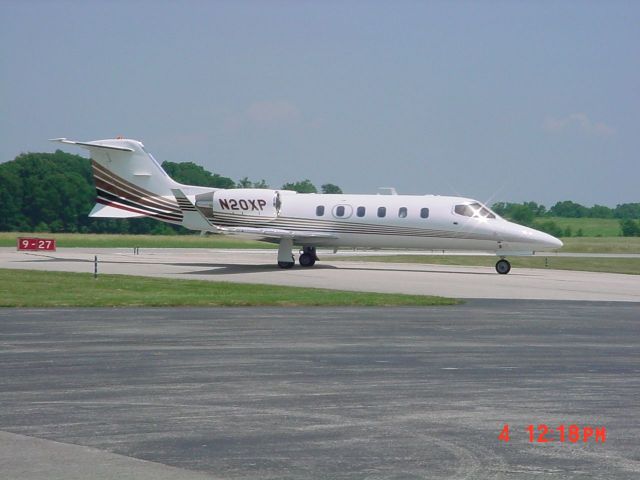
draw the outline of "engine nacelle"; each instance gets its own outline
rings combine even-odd
[[[202,194],[196,196],[196,208],[206,217],[215,223],[215,218],[229,215],[248,216],[257,216],[269,218],[276,218],[279,213],[281,204],[279,191],[268,189],[224,189],[208,193]]]

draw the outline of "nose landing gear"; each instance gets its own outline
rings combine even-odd
[[[496,263],[495,268],[498,274],[507,274],[511,271],[511,266],[510,262],[503,258],[502,258]]]

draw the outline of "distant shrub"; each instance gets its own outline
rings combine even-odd
[[[629,237],[640,236],[640,221],[637,222],[631,219],[624,219],[620,221],[620,226],[623,237]]]
[[[534,223],[534,227],[537,229],[554,236],[559,237],[563,236],[564,231],[554,221],[548,220],[547,221],[539,222]]]

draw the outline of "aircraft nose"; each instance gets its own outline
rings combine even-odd
[[[511,242],[525,246],[527,250],[530,249],[534,251],[554,250],[563,247],[563,242],[557,238],[551,235],[533,228],[523,226],[515,224],[510,224],[509,227],[512,234],[515,238]]]
[[[559,239],[553,236],[543,232],[537,231],[535,237],[536,242],[541,244],[544,248],[555,249],[561,248],[563,246],[563,242]]]

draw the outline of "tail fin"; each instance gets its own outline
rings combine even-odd
[[[52,139],[61,143],[78,145],[89,150],[92,161],[93,175],[97,194],[96,205],[89,216],[114,217],[149,216],[166,222],[181,224],[183,215],[171,190],[182,186],[170,178],[157,161],[145,149],[141,142],[129,139],[113,139],[85,142],[72,141],[64,138]]]

